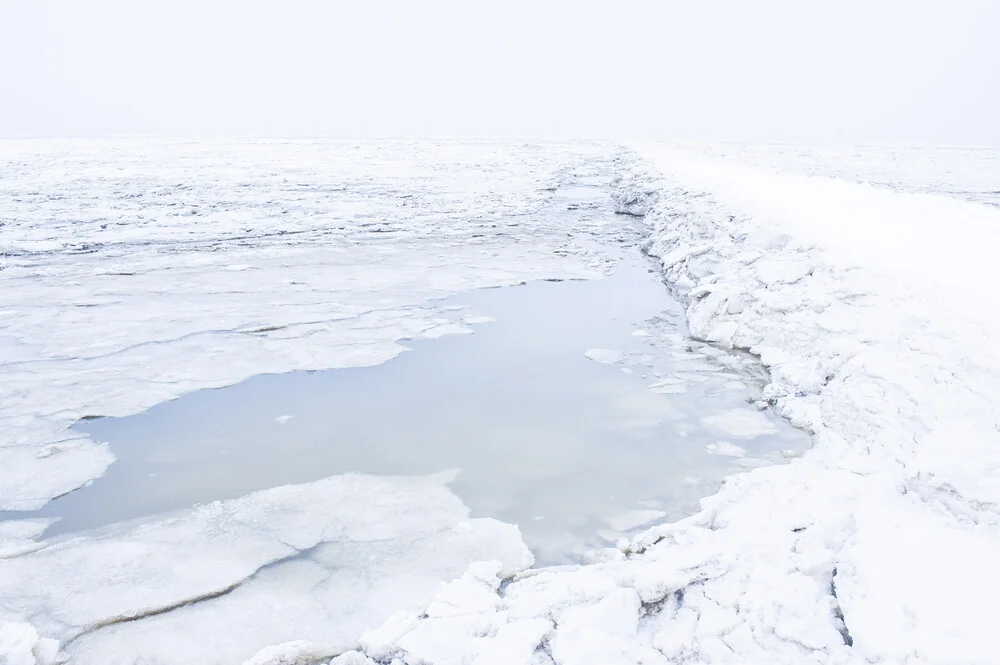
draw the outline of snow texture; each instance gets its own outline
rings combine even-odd
[[[65,653],[76,663],[188,663],[303,662],[303,654],[335,655],[355,644],[361,632],[399,610],[416,610],[475,560],[496,559],[489,565],[496,575],[509,576],[533,563],[517,528],[488,518],[468,519],[468,509],[445,486],[451,475],[416,478],[381,478],[348,475],[311,483],[270,489],[146,524],[126,524],[52,543],[29,554],[5,559],[0,566],[0,616],[32,624],[32,629],[61,640]],[[266,646],[304,639],[295,645],[267,651]]]
[[[728,152],[647,145],[621,156],[616,196],[622,213],[644,215],[650,234],[647,251],[661,260],[665,279],[684,301],[693,338],[757,355],[771,372],[761,403],[815,434],[815,448],[786,465],[761,467],[731,478],[688,519],[654,527],[590,564],[533,570],[515,530],[490,520],[471,520],[439,479],[344,478],[266,491],[144,526],[123,525],[0,560],[0,639],[12,663],[31,663],[41,635],[61,640],[74,662],[131,663],[153,652],[161,662],[293,663],[329,652],[337,665],[666,663],[995,664],[992,630],[1000,609],[1000,351],[1000,315],[994,304],[1000,212],[975,183],[963,190],[960,175],[934,166],[935,150],[876,179],[860,177],[869,161],[886,166],[881,156],[839,167],[817,150],[764,168]],[[421,250],[395,248],[389,284],[362,266],[389,249],[355,225],[343,279],[376,280],[366,308],[353,301],[342,319],[312,310],[325,323],[276,342],[265,358],[259,337],[243,345],[229,343],[255,319],[292,328],[301,317],[265,315],[259,304],[270,282],[304,262],[302,275],[323,274],[312,309],[337,300],[327,265],[335,253],[305,215],[291,216],[320,246],[269,252],[266,242],[249,252],[224,238],[203,238],[209,225],[138,224],[118,231],[124,238],[183,230],[221,253],[146,251],[133,244],[118,259],[148,282],[143,289],[93,278],[110,256],[89,263],[66,238],[83,237],[124,213],[112,208],[72,235],[16,224],[0,227],[0,239],[15,252],[0,276],[4,287],[4,339],[3,429],[20,433],[2,467],[14,479],[54,473],[64,489],[93,476],[111,458],[92,442],[59,439],[72,419],[88,413],[130,412],[193,387],[218,384],[261,371],[352,362],[319,351],[330,339],[381,339],[373,356],[347,344],[368,363],[395,352],[395,339],[432,330],[435,313],[411,310],[437,293],[550,272],[595,270],[580,254],[552,252],[560,233],[543,231],[515,252],[499,239],[486,259],[463,248],[475,235],[459,212],[433,223],[416,214],[413,229],[389,229]],[[130,185],[97,157],[67,166],[58,183],[79,182],[72,205],[42,195],[53,169],[38,169],[34,143],[25,158],[9,157],[4,199],[68,218],[87,188],[106,175],[126,201]],[[198,292],[192,332],[171,329],[163,345],[153,322],[177,319],[176,305],[157,320],[147,294],[164,292],[157,270],[191,267],[194,260],[213,266],[225,297]],[[489,187],[536,177],[551,158],[541,149],[537,161],[513,162],[469,184],[483,211],[498,203],[526,205],[525,196],[491,198]],[[5,505],[35,505],[57,486],[2,485]],[[218,168],[229,192],[248,174],[202,155],[198,166]],[[221,372],[201,379],[183,360],[209,353]],[[450,238],[434,259],[460,269],[438,272],[425,256],[434,243],[422,235]],[[143,195],[154,170],[133,147]],[[463,205],[431,188],[427,196],[447,212]],[[47,307],[56,297],[115,309]],[[735,439],[747,424],[723,419],[715,424]],[[239,648],[219,638],[221,624],[237,632]],[[463,154],[484,150],[502,163],[503,148],[490,143]],[[420,178],[411,154],[399,177]],[[19,543],[36,528],[25,524],[10,531]],[[253,176],[275,184],[284,176],[262,169]],[[285,206],[256,187],[259,205]],[[238,282],[259,273],[267,278],[241,291]],[[178,558],[176,542],[191,543],[189,555]],[[58,317],[80,317],[78,331]]]
[[[662,260],[665,277],[685,300],[692,336],[728,348],[748,349],[771,369],[764,400],[794,423],[815,433],[816,448],[788,465],[763,467],[729,479],[719,493],[702,501],[701,512],[680,522],[654,527],[627,545],[618,558],[591,565],[524,572],[501,590],[467,576],[445,592],[461,610],[393,620],[361,641],[371,658],[442,664],[486,662],[504,648],[507,663],[911,663],[994,663],[992,625],[1000,610],[1000,440],[998,421],[1000,359],[991,340],[1000,339],[1000,316],[991,304],[997,268],[990,256],[1000,240],[1000,210],[961,198],[750,167],[668,147],[647,146],[622,160],[618,196],[623,212],[645,215],[652,235],[647,250]],[[721,421],[734,435],[746,424]]]
[[[58,642],[50,638],[40,638],[36,630],[30,624],[9,622],[0,622],[0,665],[51,665],[55,663],[58,652]]]

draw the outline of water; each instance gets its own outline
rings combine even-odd
[[[727,474],[744,465],[780,461],[783,450],[804,450],[809,437],[772,417],[771,433],[735,440],[700,420],[735,408],[760,417],[745,396],[754,389],[751,366],[735,355],[729,358],[736,371],[690,350],[678,333],[681,312],[635,248],[624,251],[613,277],[594,281],[543,283],[468,293],[454,299],[457,314],[482,313],[497,320],[475,326],[475,334],[409,343],[412,350],[378,367],[258,376],[229,388],[196,392],[130,417],[82,421],[77,427],[97,440],[110,442],[119,459],[100,481],[52,502],[42,513],[61,517],[48,534],[53,535],[222,499],[281,484],[303,482],[351,471],[379,474],[422,474],[456,468],[461,471],[451,486],[477,516],[492,516],[518,525],[542,562],[573,559],[589,548],[602,546],[649,521],[685,514]],[[592,361],[583,354],[596,347],[623,352],[623,361],[612,365]],[[723,438],[747,451],[742,458],[712,453]]]
[[[615,262],[614,274],[602,280],[547,282],[464,293],[440,304],[453,319],[488,316],[496,320],[475,325],[474,334],[408,342],[409,352],[376,367],[258,376],[228,388],[195,392],[130,417],[82,421],[75,427],[99,441],[108,441],[118,458],[102,479],[54,501],[33,515],[60,517],[45,535],[52,536],[183,508],[283,484],[305,482],[347,472],[395,475],[460,470],[451,486],[476,516],[491,516],[518,525],[541,563],[577,560],[588,550],[606,545],[650,523],[686,515],[729,474],[750,466],[778,462],[810,445],[808,436],[748,403],[764,380],[756,360],[694,343],[687,339],[681,310],[638,247],[638,234],[620,217],[601,237],[603,249]],[[560,192],[562,214],[608,214],[606,195],[594,187],[577,185]],[[609,236],[622,242],[609,248]]]

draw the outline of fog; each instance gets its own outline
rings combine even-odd
[[[593,2],[423,2],[223,1],[120,2],[108,0],[35,2],[0,0],[0,136],[146,135],[255,136],[610,137],[844,143],[901,143],[947,145],[1000,145],[1000,3],[984,0],[935,1]]]

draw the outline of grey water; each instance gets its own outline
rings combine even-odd
[[[98,441],[108,441],[118,459],[100,480],[53,501],[34,515],[60,517],[45,535],[52,536],[238,496],[287,483],[301,483],[348,472],[388,475],[423,474],[458,469],[451,487],[476,516],[489,516],[518,525],[540,563],[571,561],[651,523],[686,515],[729,474],[760,464],[776,463],[810,446],[809,436],[750,403],[762,381],[756,361],[692,342],[686,335],[682,311],[634,239],[604,251],[615,261],[613,275],[597,280],[544,282],[464,293],[438,304],[449,316],[486,315],[496,320],[474,325],[474,334],[404,342],[410,350],[380,366],[258,376],[226,388],[194,392],[130,417],[89,420],[74,426]],[[767,421],[766,432],[725,432],[701,419],[739,409]],[[593,348],[617,352],[592,355],[615,363],[600,363],[584,355]],[[574,188],[566,200],[596,195]]]

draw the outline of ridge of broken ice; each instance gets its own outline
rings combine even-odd
[[[815,434],[816,448],[788,465],[759,468],[728,480],[719,493],[702,501],[700,512],[680,522],[654,527],[597,564],[523,571],[503,585],[489,563],[439,573],[432,588],[380,625],[373,612],[358,627],[359,640],[330,632],[314,638],[306,627],[276,635],[265,630],[287,578],[275,580],[282,566],[296,567],[297,596],[321,603],[324,574],[272,534],[249,557],[253,562],[290,554],[288,562],[249,573],[253,578],[216,599],[93,631],[69,645],[83,654],[109,635],[118,649],[144,643],[175,650],[179,631],[209,641],[215,625],[207,617],[221,607],[260,641],[225,658],[269,665],[331,649],[336,665],[388,663],[572,665],[578,663],[905,663],[935,665],[995,662],[992,619],[1000,614],[1000,434],[997,418],[1000,322],[990,300],[996,269],[988,256],[1000,232],[998,212],[988,207],[930,194],[764,170],[676,150],[648,146],[621,159],[618,198],[623,211],[645,214],[651,235],[648,251],[662,261],[666,280],[685,298],[692,335],[721,346],[750,349],[771,371],[763,402]],[[75,626],[119,610],[105,597],[95,607],[71,606],[54,622],[28,613],[49,603],[43,581],[26,589],[23,581],[2,602],[22,605],[0,629],[22,655],[39,643],[38,634],[72,639]],[[415,480],[441,502],[443,523],[463,519],[432,479]],[[431,564],[446,548],[433,536],[417,559]],[[22,557],[24,561],[65,556],[65,542]],[[383,597],[366,589],[349,597],[379,605]],[[36,571],[16,556],[3,561],[25,575]],[[60,241],[38,236],[33,251],[51,251]],[[318,537],[308,528],[292,542],[308,547]],[[21,539],[38,525],[22,524],[11,532]],[[342,556],[365,557],[371,540]],[[98,547],[99,537],[87,536],[75,546]],[[514,548],[506,573],[522,567]],[[393,591],[410,589],[394,576],[388,576]],[[486,558],[472,545],[464,561]],[[314,565],[336,568],[337,554]],[[219,589],[219,578],[208,578],[202,589]],[[390,537],[396,555],[409,549]],[[500,541],[512,535],[494,522]]]
[[[700,513],[676,523],[655,527],[624,547],[620,559],[583,566],[526,572],[494,595],[483,585],[451,616],[399,616],[361,640],[367,656],[409,663],[487,663],[503,652],[505,663],[832,663],[993,663],[992,622],[1000,606],[1000,430],[997,426],[1000,358],[990,340],[1000,339],[1000,315],[988,303],[997,264],[988,257],[1000,241],[1000,210],[950,198],[880,189],[840,180],[769,171],[668,148],[646,146],[622,161],[617,201],[624,211],[645,215],[652,235],[648,251],[662,260],[666,279],[685,298],[691,335],[724,347],[750,349],[772,373],[763,398],[792,422],[815,433],[815,448],[789,465],[760,468],[730,479],[718,494],[703,500]],[[450,596],[474,582],[463,578]]]

